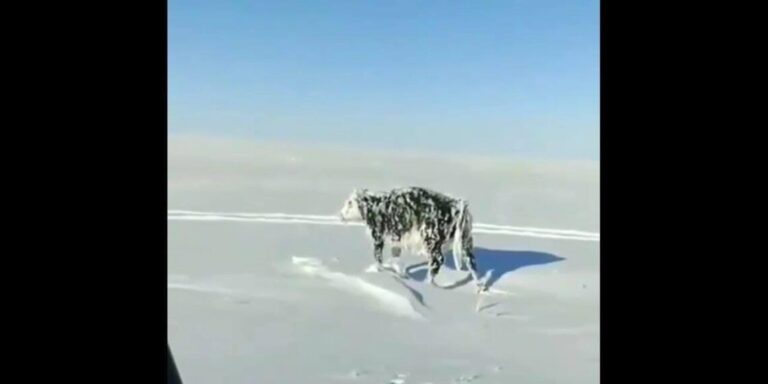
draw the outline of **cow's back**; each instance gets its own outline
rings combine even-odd
[[[395,237],[406,237],[405,242],[413,244],[427,236],[439,239],[444,242],[452,238],[459,207],[458,200],[446,195],[420,187],[411,187],[393,190],[389,195],[387,201],[391,204],[389,216],[393,219],[392,231]]]

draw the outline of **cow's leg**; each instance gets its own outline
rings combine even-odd
[[[382,258],[384,245],[384,241],[379,239],[374,238],[373,245],[374,245],[374,249],[373,253],[375,262],[369,266],[366,270],[366,272],[371,273],[377,273],[383,270]]]
[[[390,238],[391,256],[394,258],[399,258],[401,254],[402,248],[402,234],[398,231],[393,231]]]
[[[442,244],[438,239],[434,239],[427,237],[425,246],[426,245],[428,253],[428,279],[431,284],[436,285],[434,280],[439,271],[443,264],[444,260],[444,256],[442,252]]]
[[[374,258],[378,266],[382,266],[383,256],[384,240],[380,237],[376,238],[374,238]]]
[[[402,251],[401,245],[397,244],[396,245],[392,245],[391,250],[391,254],[393,259],[392,263],[392,267],[397,275],[403,278],[408,277],[403,266],[400,258]]]
[[[444,261],[443,255],[439,249],[434,251],[430,252],[428,263],[428,280],[431,284],[436,285],[435,281],[435,277],[438,273]]]
[[[382,268],[384,241],[383,231],[378,228],[374,227],[370,229],[370,233],[373,243],[373,254],[375,263],[368,268],[368,272],[380,272]]]
[[[435,229],[438,228],[437,223],[429,223],[423,227],[421,235],[424,242],[423,244],[428,256],[428,281],[433,285],[437,285],[434,280],[440,269],[444,261],[444,257],[442,251],[443,240]]]
[[[464,263],[468,268],[476,285],[477,285],[479,291],[483,291],[487,288],[483,282],[481,282],[477,274],[475,258],[472,249],[472,243],[470,238],[468,245],[466,241],[465,242],[463,252],[464,255],[463,260]]]

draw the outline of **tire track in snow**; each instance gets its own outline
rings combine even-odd
[[[344,223],[337,216],[329,215],[313,215],[278,213],[241,213],[207,212],[184,210],[168,210],[168,220],[177,221],[217,221],[250,222],[293,224],[348,226],[364,226],[360,223]],[[556,239],[599,242],[599,233],[588,232],[579,230],[551,229],[531,227],[509,226],[495,224],[473,223],[473,233],[493,235],[505,235]]]

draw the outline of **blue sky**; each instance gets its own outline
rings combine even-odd
[[[599,159],[599,1],[563,0],[450,1],[390,0],[223,1],[169,0],[168,83],[169,131],[257,139],[320,142],[381,149],[443,151],[525,157]]]

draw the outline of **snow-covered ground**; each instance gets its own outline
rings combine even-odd
[[[183,137],[169,138],[168,206],[168,339],[185,383],[593,383],[599,382],[599,163],[525,161],[443,155],[392,154],[280,144]],[[497,292],[477,298],[470,283],[448,291],[424,284],[424,259],[404,253],[409,278],[399,279],[388,273],[366,273],[373,260],[371,245],[362,227],[337,223],[333,217],[353,188],[385,189],[413,185],[424,186],[469,199],[475,222],[476,257],[480,274],[487,276]],[[461,280],[467,272],[455,272],[449,257],[438,279]]]

